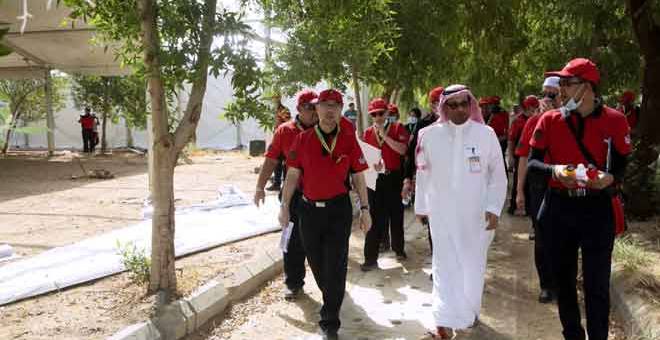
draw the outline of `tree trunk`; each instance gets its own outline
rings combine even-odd
[[[169,133],[168,117],[165,93],[165,84],[162,78],[159,56],[160,48],[160,40],[156,22],[156,0],[138,0],[138,6],[141,22],[141,37],[144,50],[144,61],[148,77],[148,86],[152,112],[151,116],[153,142],[152,146],[153,158],[151,195],[154,208],[152,227],[152,247],[149,292],[159,292],[158,307],[162,307],[176,295],[176,283],[174,250],[175,223],[173,181],[174,168],[179,154],[193,135],[200,119],[203,101],[206,90],[211,45],[213,40],[213,34],[216,30],[216,16],[217,0],[205,0],[204,20],[199,30],[200,38],[199,49],[195,52],[197,56],[195,75],[185,113],[174,134]]]
[[[20,114],[18,110],[14,108],[11,110],[12,114],[11,115],[9,124],[7,125],[8,127],[6,134],[2,151],[2,154],[6,156],[7,153],[9,149],[11,136],[13,132],[13,131],[16,127],[18,118]]]
[[[655,175],[655,169],[648,166],[658,159],[658,154],[654,149],[660,142],[660,136],[657,132],[660,127],[660,25],[654,21],[651,5],[652,1],[640,0],[626,0],[627,12],[631,17],[633,28],[638,41],[643,59],[643,76],[642,91],[643,95],[640,118],[638,129],[639,137],[636,142],[635,147],[626,179],[624,191],[628,194],[626,209],[635,216],[645,218],[657,213],[657,206],[660,198],[652,181]]]
[[[134,141],[131,128],[129,122],[124,117],[125,126],[126,130],[127,146],[129,148],[133,148],[134,146]]]
[[[148,89],[151,103],[152,137],[153,167],[151,193],[154,210],[152,222],[152,242],[149,293],[161,293],[156,306],[161,307],[173,299],[176,292],[176,281],[174,257],[174,236],[175,230],[173,188],[173,176],[174,162],[172,161],[173,145],[168,126],[168,119],[165,102],[165,89],[160,68],[159,51],[159,44],[160,40],[156,24],[156,5],[155,0],[138,0],[138,8],[141,20],[142,42],[144,49],[144,60],[148,76]]]
[[[365,128],[363,118],[363,113],[361,100],[360,87],[357,71],[355,66],[351,66],[351,71],[353,86],[354,93],[357,112],[357,127],[359,135],[362,136],[364,132]]]

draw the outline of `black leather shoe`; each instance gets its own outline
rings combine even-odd
[[[539,299],[538,297],[539,302],[544,304],[551,303],[554,299],[555,298],[553,292],[547,289],[542,289],[539,295]]]
[[[294,301],[300,296],[302,292],[302,288],[298,288],[292,289],[287,287],[285,288],[284,299],[289,302]]]
[[[377,263],[370,264],[364,263],[365,264],[361,264],[360,267],[361,271],[366,272],[371,271],[378,268],[378,267]]]

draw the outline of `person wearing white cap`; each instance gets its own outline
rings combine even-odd
[[[560,78],[556,76],[552,76],[545,78],[543,85],[542,99],[540,105],[540,111],[541,113],[561,107],[561,101],[559,96],[559,92],[560,86],[559,84]]]

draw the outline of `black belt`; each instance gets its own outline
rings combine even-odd
[[[318,208],[325,208],[336,204],[341,202],[347,198],[349,194],[342,194],[327,200],[311,200],[307,198],[307,197],[303,195],[302,198],[303,201],[308,204]]]
[[[551,193],[556,194],[563,197],[568,197],[572,198],[579,197],[596,197],[604,195],[606,193],[602,190],[596,190],[584,188],[568,189],[564,189],[550,188]]]

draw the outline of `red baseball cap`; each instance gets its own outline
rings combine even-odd
[[[534,108],[532,107],[536,108],[540,106],[540,103],[537,97],[533,95],[529,95],[524,99],[522,103],[522,107],[525,109]]]
[[[564,78],[577,77],[590,82],[594,84],[599,84],[600,80],[600,76],[599,71],[596,65],[591,60],[583,58],[577,58],[570,61],[561,71],[557,71],[547,72],[545,74],[546,77],[553,76],[558,76]]]
[[[440,86],[433,88],[429,93],[429,99],[430,103],[432,103],[438,101],[439,101],[440,97],[444,91],[444,88]]]
[[[386,101],[382,98],[376,98],[369,102],[368,107],[368,112],[369,114],[373,114],[378,112],[387,110],[388,106],[387,101]]]
[[[392,113],[399,114],[398,106],[396,104],[392,103],[387,106],[387,110]]]
[[[297,98],[297,106],[301,106],[308,103],[313,103],[311,102],[315,99],[319,97],[318,96],[315,91],[309,90],[304,90],[300,92],[299,91]]]
[[[492,97],[480,97],[478,105],[481,106],[486,105],[493,104]]]
[[[318,96],[318,97],[312,100],[311,103],[315,104],[320,102],[329,101],[334,101],[338,103],[343,105],[343,98],[342,94],[338,91],[334,89],[326,89],[328,90],[321,91]]]
[[[619,102],[623,104],[628,104],[634,102],[635,98],[635,96],[634,92],[627,90],[629,91],[625,91],[619,99]]]

